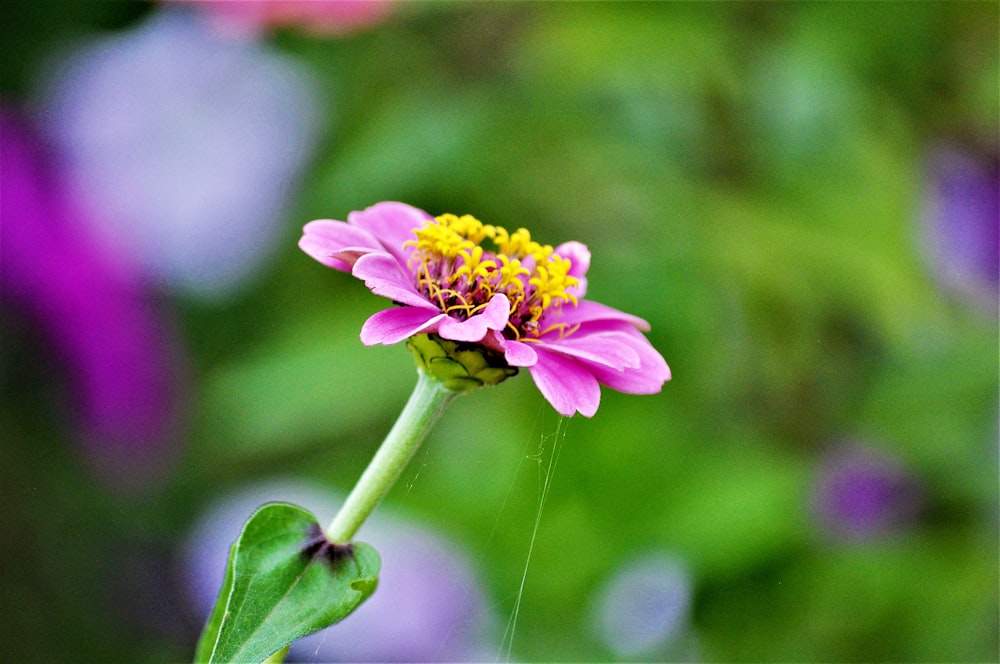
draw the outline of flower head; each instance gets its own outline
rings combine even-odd
[[[436,217],[403,203],[384,202],[350,214],[347,221],[317,220],[306,225],[299,247],[322,264],[355,275],[375,293],[401,305],[375,313],[362,327],[361,338],[366,345],[397,343],[420,334],[460,343],[463,350],[472,343],[492,358],[499,356],[509,368],[527,368],[543,396],[563,415],[570,416],[577,412],[589,417],[596,412],[600,399],[600,383],[626,393],[647,394],[658,392],[671,373],[666,363],[641,332],[650,329],[645,320],[585,299],[590,253],[582,243],[570,242],[554,247],[536,242],[525,228],[511,233],[502,227],[485,224],[470,216],[443,215]]]

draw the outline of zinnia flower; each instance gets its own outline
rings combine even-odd
[[[560,414],[593,416],[599,405],[601,384],[626,393],[649,394],[658,392],[671,373],[665,361],[641,333],[650,329],[646,320],[585,299],[590,253],[581,242],[568,242],[555,248],[535,242],[524,228],[511,233],[502,227],[485,224],[472,217],[445,214],[435,218],[421,210],[399,202],[383,202],[348,215],[348,221],[316,220],[306,225],[299,246],[320,263],[362,279],[373,292],[401,305],[375,313],[362,327],[361,339],[366,345],[391,344],[410,339],[443,339],[449,352],[476,349],[490,367],[527,368],[542,394]]]

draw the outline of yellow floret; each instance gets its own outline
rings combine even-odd
[[[502,293],[510,300],[512,312],[518,309],[529,314],[523,328],[515,333],[537,334],[537,323],[546,309],[567,302],[577,303],[577,298],[566,290],[579,284],[579,280],[569,274],[572,264],[570,260],[556,254],[551,245],[542,245],[532,240],[529,230],[521,228],[511,234],[502,226],[486,225],[470,215],[443,214],[414,231],[416,238],[405,244],[415,247],[414,259],[419,284],[427,294],[449,312],[463,311],[467,315],[474,315],[495,293]],[[496,251],[481,246],[488,239]],[[527,260],[531,270],[523,264]]]

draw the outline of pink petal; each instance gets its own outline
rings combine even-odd
[[[438,331],[441,337],[454,341],[477,342],[483,340],[489,330],[503,330],[506,326],[510,313],[510,303],[506,296],[501,294],[496,294],[481,313],[475,315],[463,321],[448,317],[441,321]]]
[[[558,342],[545,341],[544,345],[548,349],[563,355],[586,360],[619,371],[640,368],[640,357],[638,352],[632,347],[630,335],[619,332],[586,335],[574,334]]]
[[[313,221],[305,225],[299,247],[309,255],[323,264],[342,271],[349,271],[359,256],[372,252],[385,252],[386,250],[376,237],[365,230],[340,221],[322,219]]]
[[[502,345],[506,362],[511,366],[520,367],[532,367],[538,360],[538,356],[531,344],[505,339]]]
[[[328,224],[337,223],[330,220],[316,220],[305,225],[303,234],[297,245],[308,255],[328,267],[349,273],[350,267],[347,263],[334,257],[336,251],[330,248],[330,244],[323,227]]]
[[[629,343],[632,348],[639,356],[639,368],[616,371],[607,367],[584,360],[580,362],[588,368],[600,383],[621,392],[633,394],[652,394],[660,392],[664,383],[671,379],[671,371],[663,358],[641,334],[636,333]]]
[[[572,265],[569,274],[577,278],[584,277],[589,268],[591,259],[590,252],[586,245],[575,241],[571,241],[559,245],[555,249],[555,253],[562,257],[570,260]]]
[[[569,325],[584,324],[599,321],[616,321],[625,322],[637,329],[647,332],[650,328],[649,323],[640,318],[594,301],[580,301],[577,306],[562,306],[560,314],[556,317],[546,318],[543,322],[543,328],[545,324],[562,323]]]
[[[371,253],[358,258],[352,269],[352,274],[356,277],[364,280],[366,284],[374,293],[399,303],[440,312],[439,308],[417,291],[413,285],[411,275],[405,271],[396,258],[386,253]]]
[[[412,251],[411,247],[404,247],[405,243],[415,239],[414,230],[420,228],[433,217],[424,211],[400,202],[387,201],[378,203],[362,211],[356,211],[348,214],[348,222],[371,233],[405,266]]]
[[[417,334],[434,332],[437,325],[446,315],[425,309],[410,307],[396,307],[378,312],[370,317],[363,325],[360,336],[363,343],[368,346],[378,344],[391,345]]]
[[[578,279],[579,284],[566,290],[574,296],[581,301],[587,292],[587,281],[585,277],[590,265],[591,255],[586,245],[575,241],[570,241],[555,247],[555,253],[571,261],[571,267],[569,275]]]
[[[560,414],[570,417],[577,411],[587,417],[592,417],[597,411],[600,401],[600,389],[598,381],[590,371],[573,360],[554,353],[545,352],[544,345],[538,349],[538,362],[528,369],[536,385],[542,394]]]

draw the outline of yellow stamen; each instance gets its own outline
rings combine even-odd
[[[447,313],[468,317],[483,309],[495,294],[501,293],[507,297],[511,306],[511,321],[508,325],[515,338],[539,336],[539,321],[545,311],[568,302],[577,305],[577,298],[570,290],[580,282],[569,274],[573,264],[570,260],[556,254],[552,246],[540,244],[531,239],[530,232],[522,228],[511,234],[501,226],[486,225],[470,215],[443,214],[414,231],[416,238],[405,243],[415,249],[413,257],[419,287]]]

